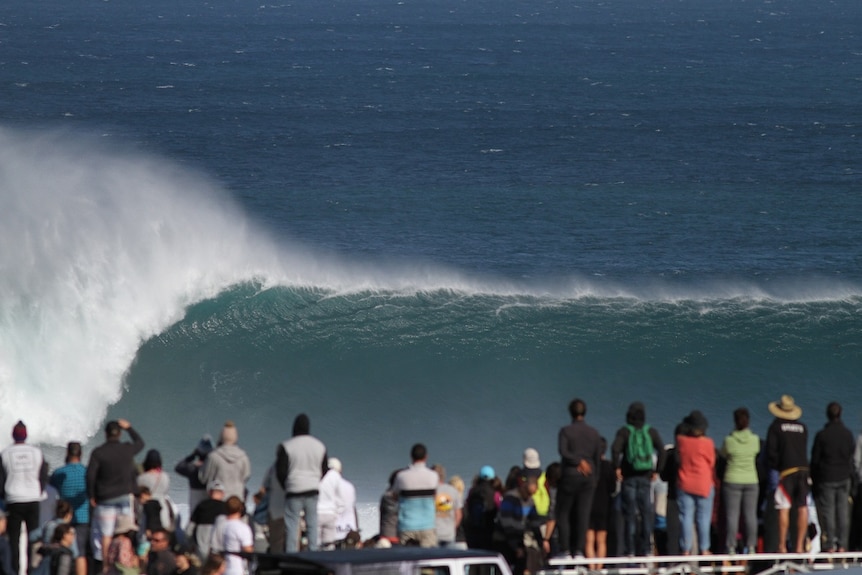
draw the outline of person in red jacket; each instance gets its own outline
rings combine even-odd
[[[684,419],[683,433],[676,436],[677,455],[679,466],[677,474],[677,497],[681,527],[680,548],[683,555],[689,555],[694,548],[693,529],[697,525],[697,545],[701,554],[710,554],[711,540],[711,520],[715,489],[714,471],[716,460],[716,452],[713,440],[706,436],[707,420],[700,411],[695,410]]]

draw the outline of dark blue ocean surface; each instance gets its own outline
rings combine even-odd
[[[642,399],[667,440],[680,418],[696,406],[708,413],[716,439],[729,429],[732,408],[748,404],[758,433],[769,423],[764,404],[786,392],[797,397],[814,429],[828,400],[841,399],[857,427],[862,367],[862,106],[862,12],[856,0],[520,2],[483,0],[234,2],[54,0],[0,5],[0,396],[5,398],[0,427],[24,417],[33,437],[55,444],[96,433],[105,415],[129,417],[169,461],[185,453],[205,430],[215,434],[225,419],[235,419],[259,479],[297,412],[306,411],[367,502],[376,500],[390,470],[403,463],[413,441],[424,441],[451,472],[469,476],[485,462],[505,470],[531,444],[551,462],[569,398],[583,396],[601,433],[611,435],[631,400]]]

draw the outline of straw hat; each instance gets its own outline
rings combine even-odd
[[[768,409],[775,417],[786,420],[796,420],[800,418],[802,414],[802,409],[796,405],[792,396],[788,395],[782,395],[780,401],[770,402],[768,405]]]
[[[135,522],[131,516],[123,514],[117,516],[116,523],[114,531],[115,534],[121,534],[135,531],[139,530]]]

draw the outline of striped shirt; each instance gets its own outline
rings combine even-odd
[[[398,519],[398,533],[408,531],[435,530],[436,520],[435,496],[439,478],[436,472],[428,468],[424,462],[417,462],[398,473],[393,484],[393,491],[397,494],[399,502]]]

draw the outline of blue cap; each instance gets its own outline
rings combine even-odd
[[[492,467],[488,465],[484,465],[480,470],[479,474],[481,479],[492,479],[496,477],[495,471]]]

